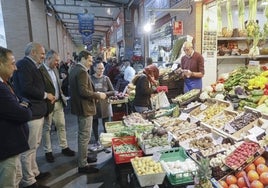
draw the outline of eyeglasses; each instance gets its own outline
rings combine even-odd
[[[188,51],[186,52],[190,51],[191,48],[184,48],[184,51]]]

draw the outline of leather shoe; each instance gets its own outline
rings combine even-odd
[[[83,167],[79,167],[78,170],[79,173],[87,173],[88,174],[95,173],[99,172],[99,169],[93,167],[87,166]]]
[[[53,152],[47,152],[49,153],[45,153],[45,157],[47,162],[52,163],[55,161],[54,157],[52,153]]]
[[[93,163],[97,162],[97,158],[88,157],[87,160],[88,163]]]
[[[39,172],[41,173],[34,178],[37,180],[38,180],[46,178],[50,176],[51,175],[50,172]]]
[[[37,184],[37,182],[35,182],[35,183],[29,186],[23,187],[26,188],[51,188],[49,186],[41,185],[42,184]]]
[[[75,152],[68,147],[64,149],[62,149],[62,154],[66,156],[75,156]]]

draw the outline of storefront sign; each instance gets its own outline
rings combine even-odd
[[[86,36],[88,35],[82,35],[83,44],[90,45],[92,45],[92,34],[90,35]]]
[[[117,41],[119,41],[123,39],[123,27],[121,26],[119,26],[117,30]]]
[[[175,21],[173,25],[173,35],[183,35],[183,22],[181,21]]]
[[[87,36],[93,34],[94,32],[94,15],[92,14],[78,14],[79,26],[79,32],[82,34]]]

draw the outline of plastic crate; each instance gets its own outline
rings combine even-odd
[[[105,128],[107,133],[114,133],[118,132],[124,128],[123,121],[113,121],[109,122],[105,122]]]
[[[116,164],[126,163],[130,162],[131,159],[135,157],[139,157],[143,156],[143,152],[139,147],[137,143],[137,140],[135,136],[125,136],[127,137],[113,138],[112,141],[112,148]],[[124,145],[125,144],[129,144],[134,145],[137,149],[138,150],[134,152],[118,153],[115,152],[115,147],[120,145]]]
[[[179,160],[180,161],[184,161],[188,158],[189,158],[185,151],[182,147],[178,147],[180,148],[177,148],[161,152],[161,154],[160,161],[171,162]],[[190,172],[185,172],[173,174],[167,174],[167,178],[172,185],[175,185],[193,183],[194,181],[194,177],[197,173],[197,171],[194,171]]]
[[[161,184],[162,184],[166,175],[166,174],[163,169],[163,166],[162,168],[163,172],[159,173],[149,174],[139,175],[137,172],[136,168],[133,167],[135,174],[141,187],[150,186]],[[131,161],[132,167],[133,165],[133,158]],[[147,156],[149,157],[145,157],[147,158],[151,158],[151,156]]]

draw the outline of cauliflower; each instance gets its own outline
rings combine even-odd
[[[205,100],[211,97],[209,96],[207,91],[203,91],[200,95],[200,97],[198,97],[202,100]]]
[[[213,92],[213,87],[211,86],[206,86],[204,90],[205,91],[208,93],[211,92]]]
[[[220,100],[224,100],[224,97],[226,97],[222,94],[220,93],[216,95],[215,98],[216,99]]]
[[[216,91],[223,91],[224,89],[224,84],[222,83],[218,83],[217,85],[216,83],[215,90]]]

